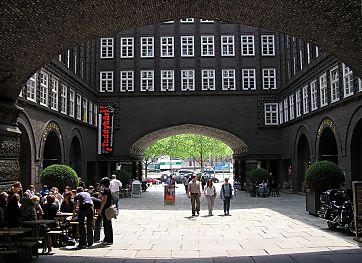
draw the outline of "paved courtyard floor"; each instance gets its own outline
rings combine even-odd
[[[176,204],[164,206],[163,195],[162,185],[149,187],[141,197],[128,198],[120,200],[120,215],[113,221],[114,245],[105,247],[100,244],[96,244],[90,248],[79,250],[68,248],[55,249],[53,255],[42,255],[34,262],[38,263],[47,262],[83,263],[100,262],[104,263],[123,262],[138,262],[142,263],[155,262],[220,262],[261,263],[265,262],[292,263],[313,262],[334,263],[339,262],[362,263],[362,250],[359,245],[347,231],[342,230],[332,231],[328,229],[325,222],[315,217],[308,215],[305,211],[305,196],[281,193],[280,197],[258,198],[253,198],[244,192],[237,192],[231,203],[230,216],[223,216],[222,203],[218,195],[216,200],[214,216],[208,216],[206,199],[202,198],[201,212],[199,217],[191,217],[190,201],[185,194],[183,185],[179,185],[176,192]]]

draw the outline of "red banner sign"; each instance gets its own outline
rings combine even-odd
[[[98,131],[98,154],[111,154],[113,151],[113,129],[114,111],[114,107],[112,106],[106,106],[100,105],[99,108],[99,113],[98,118],[99,122]]]

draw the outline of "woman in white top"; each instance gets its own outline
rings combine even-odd
[[[214,186],[212,180],[209,180],[204,190],[204,194],[206,197],[208,205],[209,215],[210,216],[214,215],[212,213],[214,205],[214,203],[216,195],[216,190]]]

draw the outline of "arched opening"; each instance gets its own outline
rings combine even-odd
[[[305,173],[309,166],[310,162],[310,150],[308,141],[305,135],[303,133],[299,138],[299,140],[297,146],[297,189],[301,189],[303,185],[305,176]]]
[[[19,157],[20,173],[20,178],[19,178],[22,183],[24,187],[28,187],[31,183],[32,168],[31,170],[32,165],[31,146],[29,136],[24,126],[19,123],[18,122],[18,126],[21,132],[20,139],[20,153]]]
[[[354,129],[351,142],[351,177],[352,181],[361,181],[362,179],[362,173],[361,175],[362,167],[362,120],[359,120],[355,128]]]
[[[71,142],[69,156],[69,164],[76,172],[79,177],[81,177],[82,173],[82,156],[81,145],[79,140],[78,137],[74,137]]]
[[[320,137],[319,146],[319,159],[320,161],[327,160],[335,163],[338,164],[338,151],[337,144],[335,136],[333,132],[330,128],[325,128],[322,133]]]
[[[43,154],[43,169],[53,164],[61,164],[62,160],[60,141],[55,131],[51,131],[48,135],[45,142]]]

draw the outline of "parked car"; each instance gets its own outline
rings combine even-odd
[[[160,182],[166,183],[169,176],[169,174],[164,173],[162,174],[161,175],[161,176],[159,180],[160,180]]]
[[[183,183],[185,176],[186,175],[180,174],[173,177],[173,178],[177,184],[179,184]]]
[[[181,169],[177,172],[180,174],[186,174],[195,173],[191,170],[185,169]]]
[[[159,173],[160,171],[160,169],[152,168],[150,168],[146,171],[151,172]]]
[[[209,167],[208,167],[204,169],[204,173],[210,174],[214,175],[215,173],[213,168]]]
[[[147,178],[147,177],[142,181],[145,182],[148,184],[152,184],[150,183],[154,184],[158,184],[160,181],[156,179],[152,178]]]
[[[219,181],[220,180],[216,178],[216,177],[204,172],[202,175],[202,178],[205,179],[205,183],[206,182],[210,180],[214,181],[212,182],[214,183],[218,183]]]

